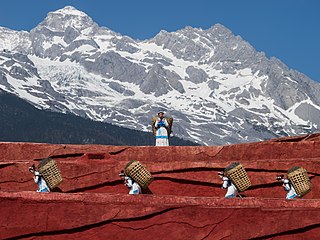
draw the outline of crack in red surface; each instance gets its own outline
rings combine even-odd
[[[162,214],[179,208],[180,207],[172,207],[158,212],[154,212],[150,214],[145,215],[134,218],[121,218],[117,219],[115,218],[119,213],[119,212],[115,214],[116,215],[107,220],[95,223],[85,225],[73,228],[60,230],[50,231],[36,232],[20,235],[13,236],[9,238],[3,238],[7,240],[8,240],[29,238],[38,236],[55,236],[65,234],[70,234],[78,232],[82,232],[96,228],[98,228],[108,224],[111,224],[115,222],[131,222],[144,220],[149,219]]]

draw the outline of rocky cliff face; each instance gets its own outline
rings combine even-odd
[[[263,142],[223,146],[171,147],[134,147],[91,145],[61,145],[18,143],[0,143],[0,213],[1,239],[13,238],[40,239],[60,239],[67,237],[71,239],[103,238],[118,239],[128,238],[137,239],[269,239],[314,239],[318,236],[320,219],[319,210],[319,183],[320,135],[316,134],[289,138],[275,139]],[[61,170],[64,180],[59,187],[59,191],[47,194],[35,193],[36,187],[27,168],[33,163],[37,164],[44,157],[53,157]],[[216,174],[234,161],[239,161],[245,168],[252,183],[251,187],[242,194],[244,198],[224,199],[225,190],[221,190],[221,180]],[[130,197],[118,174],[131,159],[137,159],[146,166],[155,179],[144,194]],[[306,168],[313,185],[312,191],[301,199],[285,200],[285,193],[280,183],[275,180],[276,175],[285,173],[293,166],[301,166]]]
[[[227,143],[247,142],[313,132],[319,129],[320,103],[320,85],[301,73],[291,69],[276,58],[267,58],[264,53],[258,52],[247,42],[220,24],[216,24],[207,30],[189,27],[173,32],[160,31],[154,38],[142,41],[138,41],[114,32],[108,28],[99,26],[86,14],[69,6],[51,13],[37,26],[29,32],[19,32],[0,27],[0,87],[30,101],[36,106],[62,112],[68,112],[98,120],[150,132],[150,119],[159,109],[164,110],[175,119],[174,134],[181,137],[207,145],[223,145]]]

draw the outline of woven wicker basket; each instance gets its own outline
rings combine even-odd
[[[155,123],[157,121],[157,117],[152,117],[152,122],[151,120],[152,124],[151,122],[152,126],[152,131],[154,135],[155,136],[156,136],[156,132]]]
[[[153,181],[153,177],[147,169],[138,161],[133,160],[128,163],[125,168],[125,174],[130,177],[135,181],[143,188],[147,188],[148,185]]]
[[[245,190],[249,188],[251,185],[250,179],[249,178],[245,170],[241,164],[239,163],[234,163],[225,169],[226,176],[232,181],[235,186],[240,192]]]
[[[50,189],[53,189],[59,185],[62,181],[62,177],[57,165],[53,158],[46,158],[41,161],[38,166],[38,170],[39,172],[45,180],[47,184]]]
[[[301,167],[295,167],[295,170],[293,171],[288,170],[288,180],[291,182],[299,197],[302,197],[311,191],[311,182],[308,176],[306,169],[305,169]]]

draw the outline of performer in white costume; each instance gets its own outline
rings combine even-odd
[[[141,189],[140,185],[136,182],[130,177],[126,175],[124,171],[122,170],[120,174],[118,175],[124,180],[124,184],[129,190],[129,194],[134,195],[143,193],[141,191]]]
[[[285,191],[287,192],[286,199],[292,199],[296,197],[297,196],[298,196],[291,182],[282,175],[280,175],[275,179],[280,180],[284,183],[282,185]]]
[[[131,195],[137,194],[141,194],[141,189],[140,185],[131,178],[127,176],[125,178],[125,185],[126,185],[129,190],[130,188],[129,194],[133,194]]]
[[[31,166],[33,167],[29,167],[29,171],[34,174],[34,182],[38,184],[38,188],[37,192],[50,192],[50,189],[47,184],[45,180],[37,170],[36,170],[34,165]]]
[[[223,172],[219,172],[218,174],[220,178],[222,178],[223,183],[222,185],[222,189],[227,189],[227,194],[226,192],[225,198],[232,198],[236,197],[238,193],[237,189],[230,179],[226,176],[225,176]]]
[[[49,187],[48,187],[46,182],[43,177],[42,177],[38,171],[35,171],[34,174],[35,175],[34,178],[34,182],[38,184],[38,188],[37,192],[50,192],[50,191]]]
[[[159,113],[158,111],[158,117],[155,123],[156,133],[156,146],[169,146],[168,132],[166,127],[170,126],[169,125],[166,119],[165,117],[164,119],[164,113],[160,111]]]

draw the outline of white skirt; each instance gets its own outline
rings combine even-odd
[[[169,142],[168,138],[157,138],[156,141],[156,146],[169,146]]]
[[[167,130],[165,127],[161,127],[157,130],[156,135],[156,146],[169,146],[169,142]]]

